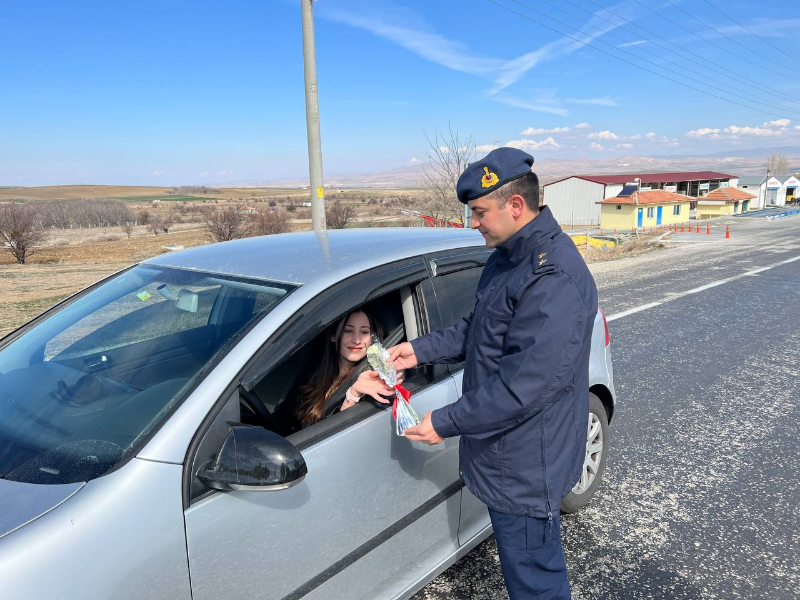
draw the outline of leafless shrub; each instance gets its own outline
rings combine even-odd
[[[344,229],[349,223],[353,221],[357,213],[352,205],[344,204],[337,200],[330,206],[326,212],[326,217],[327,227],[333,229]]]
[[[425,191],[424,210],[435,218],[445,222],[463,222],[464,208],[457,198],[456,187],[458,179],[469,164],[475,160],[477,153],[476,144],[471,136],[461,140],[458,131],[449,126],[447,132],[436,131],[432,139],[425,135],[431,149],[428,166],[424,167],[424,185]],[[399,205],[408,204],[408,198],[392,199],[394,204],[399,200]]]
[[[46,239],[46,235],[42,228],[35,208],[31,205],[14,204],[0,206],[0,239],[11,253],[19,264],[25,264],[27,258],[34,254]]]
[[[284,233],[290,231],[290,216],[286,213],[282,211],[270,211],[272,210],[252,215],[250,225],[250,231],[251,235],[266,235]]]
[[[151,218],[148,225],[150,230],[156,236],[160,234],[164,229],[164,225],[162,220],[158,218]]]
[[[224,209],[210,212],[206,219],[206,236],[211,243],[240,239],[247,236],[248,231],[246,214],[241,213],[234,207],[229,207]]]
[[[768,171],[771,176],[783,176],[788,174],[788,158],[784,155],[780,155],[775,151],[768,159]]]
[[[130,239],[133,231],[134,229],[133,225],[129,222],[127,222],[121,226],[122,231],[126,234],[127,238]]]
[[[128,221],[132,221],[133,217],[127,205],[120,200],[107,198],[94,198],[96,199],[63,200],[43,202],[32,205],[38,214],[43,227],[54,227],[58,228],[81,227],[119,226]]]

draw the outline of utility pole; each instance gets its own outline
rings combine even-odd
[[[320,128],[316,67],[314,25],[313,16],[313,0],[301,0],[305,87],[307,126],[309,165],[311,213],[313,230],[317,231],[326,230],[326,223]]]

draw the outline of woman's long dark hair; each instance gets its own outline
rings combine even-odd
[[[340,374],[340,346],[345,326],[351,316],[362,311],[367,316],[371,333],[377,336],[379,340],[383,337],[382,330],[379,323],[366,311],[362,309],[356,309],[351,311],[340,320],[329,327],[325,337],[325,345],[322,358],[319,365],[307,383],[298,389],[299,400],[296,415],[302,423],[315,423],[323,418],[326,403],[333,392],[359,368],[364,368],[362,363],[355,364],[343,374]]]

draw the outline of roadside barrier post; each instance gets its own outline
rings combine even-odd
[[[730,225],[727,225],[725,238],[728,239],[730,239]]]

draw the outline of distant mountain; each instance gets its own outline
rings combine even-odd
[[[800,147],[788,146],[780,148],[764,148],[716,153],[707,155],[685,156],[631,156],[596,159],[580,157],[565,159],[537,157],[533,168],[544,183],[575,174],[613,174],[712,170],[734,175],[756,175],[765,173],[767,157],[776,152],[789,157],[789,169],[793,172],[800,171]],[[325,178],[326,188],[345,187],[357,187],[418,188],[424,185],[424,163],[381,172],[331,175]],[[309,186],[308,179],[262,182],[258,186],[277,187],[290,187]]]
[[[800,157],[800,146],[786,146],[782,147],[773,147],[749,149],[737,149],[708,154],[690,155],[680,155],[680,158],[764,158],[765,159],[775,153],[789,157]],[[653,158],[664,159],[672,159],[679,158],[677,155],[653,155]]]

